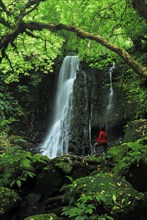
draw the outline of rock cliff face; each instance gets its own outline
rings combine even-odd
[[[73,151],[77,154],[82,155],[90,153],[90,148],[94,143],[97,137],[100,127],[105,126],[108,132],[110,142],[117,140],[123,136],[123,127],[126,122],[125,114],[127,107],[125,103],[125,96],[122,89],[120,83],[116,79],[117,74],[117,70],[114,68],[114,77],[112,77],[113,83],[112,82],[113,90],[113,96],[110,97],[110,87],[109,70],[111,66],[104,71],[99,71],[90,69],[85,65],[81,63],[81,68],[77,75],[77,79],[75,81],[74,88],[73,109],[74,115],[71,122],[71,135],[69,151]],[[111,104],[110,109],[108,109],[108,104]]]
[[[124,73],[117,65],[113,68],[112,75],[112,84],[110,83],[110,79],[109,72],[112,65],[108,66],[103,71],[99,71],[94,69],[90,69],[85,63],[81,63],[80,66],[79,72],[77,73],[77,77],[74,83],[73,108],[73,116],[71,119],[71,126],[69,148],[69,153],[73,153],[77,155],[85,155],[90,154],[92,145],[95,143],[100,127],[105,126],[108,133],[109,139],[109,145],[110,147],[123,141],[131,141],[136,140],[133,136],[134,131],[132,126],[128,126],[128,124],[132,123],[134,115],[136,115],[137,109],[140,103],[128,95],[128,91],[124,89],[125,80]],[[137,134],[137,138],[141,138],[143,133],[145,134],[144,129],[141,135]],[[52,114],[51,110],[48,118],[51,118]],[[53,93],[51,94],[55,94],[55,88]],[[52,100],[51,96],[48,100]],[[110,94],[112,91],[113,88],[113,94]],[[131,127],[133,129],[130,131]],[[140,123],[137,125],[140,126]],[[57,81],[57,74],[56,79]]]

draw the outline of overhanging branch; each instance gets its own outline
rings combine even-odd
[[[122,48],[111,43],[107,40],[99,35],[94,34],[86,31],[78,27],[74,26],[70,26],[62,24],[55,24],[57,25],[51,24],[46,24],[37,22],[23,23],[20,17],[20,20],[15,27],[0,43],[0,49],[3,50],[7,48],[8,44],[13,42],[16,37],[17,37],[19,33],[25,32],[27,30],[33,31],[36,30],[40,30],[40,31],[44,29],[50,30],[55,32],[56,31],[65,30],[76,33],[80,38],[90,39],[99,43],[105,47],[119,55],[136,73],[144,76],[147,77],[147,68],[143,66],[132,58],[132,56],[126,51]]]
[[[81,38],[85,38],[96,41],[97,42],[114,52],[120,56],[135,72],[146,77],[147,77],[147,68],[143,66],[132,58],[132,56],[126,51],[122,48],[111,43],[107,40],[99,35],[96,35],[92,33],[90,33],[78,27],[74,26],[69,26],[62,24],[56,24],[58,25],[50,24],[45,24],[33,22],[32,22],[25,24],[25,28],[31,30],[31,31],[36,30],[49,29],[47,30],[56,31],[65,30],[70,31],[75,33]]]

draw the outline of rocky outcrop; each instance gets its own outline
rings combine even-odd
[[[126,92],[123,87],[123,82],[121,78],[122,77],[120,71],[117,66],[112,71],[112,85],[110,79],[110,69],[112,69],[112,66],[108,67],[103,71],[99,71],[94,69],[90,69],[87,65],[81,64],[81,68],[77,75],[74,85],[73,110],[73,117],[71,120],[71,132],[69,148],[69,153],[72,152],[77,155],[88,155],[91,151],[91,146],[95,143],[100,127],[103,127],[105,124],[109,137],[109,144],[110,146],[115,143],[118,143],[123,140],[124,134],[124,129],[129,120],[130,122],[138,110],[139,103],[134,100],[129,100],[131,99]],[[113,94],[112,91],[113,88]]]
[[[98,133],[99,129],[105,125],[106,128],[109,136],[109,142],[116,140],[123,136],[123,127],[125,123],[125,104],[124,106],[125,100],[124,94],[121,87],[121,86],[113,75],[114,73],[112,73],[112,80],[114,80],[113,85],[112,83],[113,89],[113,94],[111,97],[110,92],[109,69],[108,67],[103,73],[95,73],[95,78],[92,90],[93,90],[92,95],[93,95],[92,110],[92,127],[93,143],[96,139],[96,137]],[[114,69],[115,73],[116,75],[117,70]],[[109,106],[109,105],[111,101],[111,105],[109,109]]]
[[[96,141],[100,127],[106,126],[109,138],[109,147],[124,141],[133,141],[139,138],[146,134],[145,130],[136,134],[137,126],[141,128],[142,123],[139,118],[145,119],[146,105],[142,98],[146,95],[145,86],[141,82],[141,78],[135,78],[132,72],[129,78],[125,68],[123,69],[116,64],[116,68],[113,68],[112,75],[113,96],[110,95],[111,91],[110,86],[111,86],[110,82],[109,73],[112,63],[102,71],[89,68],[85,62],[81,62],[79,72],[77,73],[77,77],[74,83],[74,93],[72,102],[74,103],[72,108],[73,114],[71,121],[69,136],[69,153],[81,156],[88,155],[91,153],[92,146]],[[48,126],[51,125],[52,120],[54,99],[56,92],[56,83],[59,72],[56,67],[56,71],[48,76],[44,76],[39,88],[37,102],[39,104],[37,114],[30,120],[34,127],[25,130],[30,138],[30,146],[26,148],[31,149],[36,153],[36,146],[40,146],[44,139],[48,130]],[[138,86],[142,87],[143,94],[141,94]],[[108,107],[111,100],[111,108]],[[135,81],[135,86],[133,85],[133,81]],[[134,119],[138,118],[138,122]],[[31,111],[34,111],[33,107]],[[136,84],[136,80],[138,80]]]
[[[141,217],[147,217],[144,211],[142,214],[140,210],[145,210],[146,205],[145,205],[147,185],[145,175],[147,172],[146,159],[147,157],[146,152],[146,139],[144,138],[135,142],[127,143],[111,148],[106,155],[94,155],[83,157],[72,155],[66,155],[52,159],[48,159],[47,157],[37,154],[33,156],[29,153],[24,151],[14,149],[1,155],[1,178],[0,185],[3,193],[1,193],[1,199],[4,209],[1,209],[0,216],[2,220],[11,220],[24,219],[32,215],[34,219],[40,219],[44,220],[50,217],[59,219],[68,219],[73,210],[76,210],[75,218],[78,215],[87,215],[86,219],[90,215],[97,217],[105,215],[119,219],[127,219],[134,220],[134,216]],[[10,157],[11,159],[11,170],[9,166]],[[15,184],[12,184],[14,179],[15,176]],[[6,185],[9,190],[5,190]]]
[[[91,122],[91,83],[87,73],[81,70],[77,73],[77,77],[74,83],[73,95],[73,99],[72,104],[73,102],[73,107],[72,112],[73,110],[73,116],[71,119],[71,126],[70,124],[71,130],[71,134],[69,144],[69,152],[72,152],[77,155],[85,155],[89,153],[90,152],[91,136],[90,138],[91,133],[90,126],[89,126]]]
[[[147,190],[147,161],[146,157],[147,143],[147,138],[143,138],[145,139],[140,139],[136,142],[134,142],[124,143],[119,146],[113,147],[109,150],[109,154],[111,155],[112,163],[114,163],[114,165],[113,172],[118,175],[123,177],[124,176],[127,181],[130,182],[135,189],[141,192],[146,192]]]
[[[65,208],[63,213],[67,216],[71,216],[72,211],[77,210],[73,213],[73,217],[83,216],[88,219],[93,217],[98,219],[100,216],[107,215],[116,219],[132,219],[131,212],[135,212],[136,204],[138,202],[138,208],[140,202],[142,199],[142,194],[135,191],[132,187],[127,181],[123,180],[119,177],[114,175],[111,173],[101,173],[89,176],[75,180],[70,186],[69,188],[67,187],[64,199],[69,202],[69,207]],[[123,191],[123,196],[121,195]],[[125,209],[127,211],[127,215],[126,213]]]

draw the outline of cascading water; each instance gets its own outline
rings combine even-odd
[[[113,70],[115,67],[115,63],[113,63],[113,65],[109,70],[109,77],[110,83],[109,96],[108,101],[109,99],[107,107],[107,115],[109,111],[111,111],[113,104],[113,93],[114,93],[113,89],[112,78],[112,74]]]
[[[42,154],[48,156],[46,157],[53,158],[59,156],[61,156],[68,153],[68,147],[70,131],[70,120],[72,116],[72,108],[73,88],[74,80],[76,79],[76,75],[77,71],[79,68],[79,63],[78,56],[66,56],[63,61],[59,74],[56,97],[54,114],[53,118],[53,122],[52,125],[44,142],[42,145],[42,149],[41,150]]]
[[[113,139],[113,133],[112,131],[110,121],[108,124],[108,120],[109,122],[111,117],[112,118],[114,111],[113,113],[114,108],[113,104],[114,105],[113,101],[115,100],[113,100],[114,94],[113,88],[112,77],[113,70],[115,69],[115,63],[113,63],[112,67],[110,67],[108,74],[109,72],[109,80],[110,84],[109,91],[108,100],[108,104],[106,108],[106,131],[107,131],[109,136],[109,140]]]

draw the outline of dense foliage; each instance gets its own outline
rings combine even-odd
[[[113,52],[99,43],[79,36],[78,28],[76,33],[63,30],[58,31],[58,26],[51,26],[54,25],[63,24],[69,27],[76,26],[89,33],[102,37],[111,43],[122,48],[131,53],[134,58],[144,65],[146,54],[146,24],[144,19],[133,6],[133,0],[125,1],[109,1],[104,0],[96,2],[92,0],[88,1],[67,1],[69,0],[61,1],[56,0],[52,1],[45,0],[29,1],[19,1],[3,0],[0,4],[0,43],[1,55],[0,62],[1,82],[0,86],[1,126],[11,124],[15,121],[24,118],[25,122],[29,123],[32,112],[28,113],[27,109],[33,106],[37,107],[35,102],[38,87],[45,77],[45,74],[53,71],[53,65],[57,57],[62,57],[66,54],[78,54],[80,58],[87,61],[91,67],[101,69],[116,59],[120,63],[120,58]],[[139,97],[135,97],[142,100],[141,103],[144,103],[143,94],[138,91]],[[47,27],[42,28],[39,24],[50,24],[50,29]],[[137,92],[136,86],[133,79],[131,87]],[[130,69],[126,68],[125,73],[129,74]],[[25,129],[29,130],[31,125]],[[8,84],[12,85],[11,89]],[[25,101],[26,107],[23,106]]]
[[[103,0],[99,1],[91,0],[22,0],[1,0],[0,3],[0,160],[0,179],[1,205],[0,214],[8,212],[21,198],[17,195],[13,189],[21,193],[25,188],[25,184],[36,177],[44,167],[47,172],[49,160],[42,156],[37,154],[33,156],[30,152],[26,151],[26,146],[34,139],[33,132],[35,126],[42,129],[39,123],[40,117],[43,113],[48,111],[46,105],[47,90],[41,89],[47,87],[48,79],[48,74],[55,74],[58,69],[64,56],[68,54],[78,54],[81,60],[85,61],[92,68],[96,68],[100,70],[116,61],[120,76],[115,77],[117,82],[126,95],[126,101],[133,104],[135,108],[130,118],[126,117],[126,129],[129,127],[127,123],[134,120],[138,126],[134,132],[142,136],[146,136],[146,112],[147,102],[146,81],[143,75],[137,75],[139,66],[143,74],[146,63],[147,47],[147,34],[145,18],[134,6],[135,0]],[[62,187],[67,190],[63,201],[64,207],[60,212],[63,216],[72,219],[96,219],[109,220],[116,219],[124,213],[134,211],[137,202],[144,204],[143,196],[147,186],[143,185],[140,191],[140,183],[134,181],[136,171],[141,181],[143,179],[142,171],[146,170],[147,165],[146,156],[146,139],[135,142],[126,143],[112,148],[106,156],[98,158],[93,156],[87,159],[87,164],[96,163],[96,172],[92,173],[91,176],[75,180],[67,186]],[[73,167],[70,159],[67,161],[52,161],[53,172],[56,169],[66,176],[72,172]],[[42,215],[43,220],[44,218],[56,219],[56,214],[51,216]],[[27,141],[27,135],[31,137],[31,141]],[[41,95],[44,100],[40,100]],[[111,163],[110,167],[107,165]]]
[[[98,156],[100,157],[91,156],[83,158],[81,157],[70,155],[65,155],[62,157],[51,159],[38,154],[34,155],[30,153],[14,147],[0,154],[0,180],[1,204],[0,215],[6,214],[22,200],[23,205],[23,198],[26,202],[26,195],[29,196],[42,194],[42,199],[38,205],[37,213],[41,214],[41,215],[31,216],[35,219],[74,219],[78,220],[91,219],[113,220],[122,219],[134,219],[135,216],[146,216],[145,212],[141,213],[141,210],[146,210],[146,198],[147,180],[146,176],[147,164],[146,155],[147,139],[146,138],[138,140],[137,142],[124,143],[111,148],[106,155]],[[86,167],[90,174],[85,176],[81,171],[83,167]],[[78,168],[81,174],[73,180],[73,175]],[[39,192],[35,190],[38,183],[38,177],[42,183],[39,183]],[[26,209],[34,207],[31,200]],[[21,210],[21,206],[18,206],[17,210]],[[143,169],[144,175],[140,174]],[[41,181],[40,176],[45,179]],[[53,213],[55,214],[48,215],[48,213]],[[46,179],[47,175],[50,179]],[[55,185],[59,181],[60,184]],[[49,185],[45,185],[47,181]],[[53,208],[57,205],[57,209]],[[59,192],[56,195],[55,191]],[[48,192],[53,194],[48,195]],[[44,185],[45,189],[42,188]],[[30,219],[29,217],[25,219]]]
[[[35,27],[31,30],[26,25],[32,22],[35,22],[47,24],[58,24],[62,23],[66,25],[75,25],[89,32],[102,36],[111,42],[126,49],[130,49],[139,40],[141,47],[145,47],[145,38],[146,33],[145,22],[139,15],[132,6],[132,1],[110,1],[108,2],[104,0],[100,2],[90,1],[50,1],[46,0],[46,1],[39,0],[30,2],[26,0],[22,2],[18,1],[15,3],[9,0],[1,1],[1,25],[1,64],[1,70],[5,75],[5,81],[8,83],[12,81],[18,81],[20,74],[29,75],[31,70],[35,71],[40,70],[47,72],[51,70],[54,59],[64,50],[74,53],[78,53],[80,57],[92,62],[92,66],[99,67],[99,63],[102,57],[106,57],[108,63],[115,56],[113,53],[99,44],[91,40],[81,39],[73,33],[67,33],[63,31],[57,34],[49,30],[45,30],[35,29]]]
[[[33,178],[38,167],[37,164],[38,162],[41,163],[45,164],[46,162],[41,156],[36,154],[33,158],[30,152],[23,151],[18,148],[13,146],[12,148],[8,149],[5,153],[1,155],[1,160],[0,164],[1,174],[0,186],[3,186],[13,188],[13,186],[16,186],[21,187],[22,183],[26,181],[27,181],[28,178]]]

